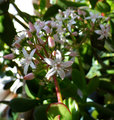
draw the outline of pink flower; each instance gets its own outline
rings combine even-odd
[[[13,53],[3,56],[4,60],[5,59],[11,60],[15,57]]]
[[[35,77],[33,73],[30,73],[24,76],[24,80],[31,80],[35,78]]]
[[[51,49],[52,48],[55,46],[55,42],[53,38],[49,36],[48,39],[48,45]]]

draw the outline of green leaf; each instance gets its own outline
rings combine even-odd
[[[0,39],[9,46],[13,45],[12,44],[12,42],[16,34],[16,29],[15,31],[14,25],[12,20],[13,20],[10,15],[11,14],[8,13],[4,14],[2,19],[1,22],[3,29],[2,27],[3,31],[0,31]]]
[[[60,120],[60,115],[58,115],[53,119],[56,120]]]
[[[114,48],[114,14],[112,14],[110,22],[111,23],[112,35],[112,42]]]
[[[76,7],[87,6],[87,4],[86,3],[74,2],[69,1],[65,0],[57,0],[57,5],[58,5],[63,8],[72,7]]]
[[[11,82],[7,82],[4,87],[5,90],[9,89],[12,85],[13,85],[14,81],[9,81]]]
[[[60,115],[61,120],[72,120],[72,116],[69,110],[66,105],[65,105],[61,103],[53,103],[49,105],[47,112],[48,118],[49,120],[53,120],[57,115]]]
[[[95,8],[96,4],[98,1],[99,0],[89,0],[91,5],[92,5],[92,8]]]
[[[86,76],[86,78],[91,79],[97,76],[100,76],[102,74],[100,72],[101,66],[93,57],[92,60],[92,65]],[[96,52],[96,51],[95,50],[95,52]]]
[[[9,7],[9,1],[1,0],[3,1],[0,0],[0,11],[3,13],[7,12]]]
[[[76,99],[78,101],[80,101],[80,97],[77,93],[77,86],[73,83],[72,82],[74,81],[71,81],[67,78],[66,78],[60,83],[60,87],[62,94],[62,96],[68,97],[72,97]]]
[[[82,108],[83,106],[84,108],[91,107],[95,107],[99,114],[100,115],[105,118],[106,117],[114,117],[114,111],[113,111],[110,109],[102,106],[102,105],[92,102],[88,102],[84,104],[80,104]]]
[[[72,116],[72,120],[78,120],[79,118],[79,110],[78,112],[79,108],[78,110],[78,105],[75,100],[70,97],[70,98],[64,100],[63,102],[68,108],[71,112]]]
[[[13,72],[11,70],[7,70],[9,71],[6,71],[6,75],[9,76],[13,76]]]
[[[63,9],[61,7],[57,5],[52,5],[54,6],[49,7],[45,14],[44,13],[43,19],[46,20],[51,18],[49,17],[54,17],[58,12],[59,9]]]
[[[112,93],[113,95],[114,91],[114,84],[111,82],[109,82],[101,80],[100,79],[99,83],[100,81],[99,88],[109,92],[110,93]]]
[[[27,86],[29,90],[32,95],[37,97],[37,96],[39,89],[39,83],[37,82],[40,82],[36,79],[32,80],[28,81],[30,80],[26,81],[27,85]],[[27,93],[27,95],[28,95],[28,94]],[[29,93],[29,95],[30,95],[30,94]]]
[[[46,5],[46,0],[40,0],[40,9],[43,10],[45,9]]]
[[[23,98],[14,98],[14,99],[10,101],[9,105],[14,112],[24,112],[29,110],[33,108],[37,105],[38,101],[36,100],[29,99]]]
[[[21,17],[26,21],[24,22],[28,22],[26,23],[30,22],[34,23],[35,21],[36,16],[33,16],[25,12],[22,12],[15,3],[12,2],[12,4],[15,8],[19,15]]]
[[[48,107],[48,105],[39,105],[41,106],[36,107],[33,115],[34,115],[34,119],[37,120],[48,120],[47,117],[46,111]]]
[[[114,104],[108,104],[107,107],[108,108],[112,110],[113,112],[114,110]]]
[[[78,71],[80,70],[74,69],[72,73],[72,79],[73,81],[80,90],[84,90],[85,88],[85,84],[84,79],[85,81],[83,74],[80,73],[82,72]]]
[[[98,3],[97,1],[96,9],[100,11],[101,12],[105,12],[103,13],[110,12],[111,8],[109,4],[105,1],[101,2],[103,1],[99,1]]]
[[[87,87],[87,94],[90,95],[92,93],[98,88],[99,84],[99,79],[98,78],[95,78],[91,79]]]
[[[25,91],[28,96],[33,99],[35,98],[32,94],[27,85],[25,85]]]

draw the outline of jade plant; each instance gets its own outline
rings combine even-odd
[[[86,120],[99,119],[103,116],[107,118],[114,118],[114,111],[110,106],[106,105],[106,107],[99,104],[92,99],[91,96],[99,91],[103,88],[102,83],[106,86],[107,82],[102,82],[105,75],[105,70],[109,68],[109,63],[102,60],[107,54],[110,50],[110,55],[114,50],[113,46],[108,41],[112,41],[112,30],[110,22],[110,17],[103,14],[95,10],[94,11],[86,7],[76,7],[69,7],[64,10],[59,8],[55,16],[54,16],[49,19],[45,20],[38,18],[33,22],[28,20],[28,28],[20,32],[16,35],[12,44],[11,53],[4,56],[4,60],[5,59],[11,60],[16,62],[17,60],[21,68],[21,76],[20,81],[23,85],[18,89],[22,90],[18,93],[17,97],[10,101],[5,101],[11,108],[12,112],[16,113],[25,112],[29,110],[33,110],[31,114],[35,120],[77,120],[82,119]],[[91,102],[88,102],[88,98],[91,98]]]

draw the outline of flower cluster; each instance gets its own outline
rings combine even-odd
[[[16,53],[15,51],[18,50],[19,52],[21,63],[23,67],[24,65],[24,71],[25,79],[33,79],[34,77],[33,73],[29,73],[28,71],[36,70],[40,63],[44,64],[45,68],[45,71],[49,70],[48,71],[45,78],[49,79],[54,75],[59,75],[61,79],[65,79],[65,71],[73,64],[75,56],[79,56],[78,55],[77,49],[85,42],[86,38],[89,38],[92,34],[96,33],[96,34],[100,35],[100,37],[96,39],[101,40],[110,37],[109,32],[110,32],[110,28],[109,24],[104,24],[99,23],[99,19],[103,21],[103,16],[90,12],[89,15],[86,12],[86,10],[80,9],[74,10],[69,8],[65,11],[63,11],[59,10],[59,13],[53,18],[51,20],[45,21],[37,20],[33,25],[30,21],[29,24],[29,29],[25,31],[20,35],[15,37],[15,41],[12,45],[15,49],[14,48],[14,53],[9,55],[4,56],[4,58],[9,59],[13,59]],[[66,59],[66,56],[68,56],[68,59]],[[100,25],[100,30],[98,30]],[[33,68],[29,70],[30,67]],[[80,39],[77,38],[82,38]]]

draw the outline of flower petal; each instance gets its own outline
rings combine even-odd
[[[84,19],[88,19],[86,20],[91,19],[91,17],[87,17]]]
[[[62,56],[60,51],[58,50],[56,50],[56,58],[57,62],[61,62],[62,60]]]
[[[35,69],[36,67],[32,61],[31,62],[30,64],[31,68]]]
[[[98,40],[102,40],[104,37],[102,34],[98,39]]]
[[[24,74],[27,75],[27,71],[28,71],[29,64],[26,64],[24,67]]]
[[[61,67],[65,68],[70,67],[73,63],[73,61],[69,61],[61,63]]]
[[[96,33],[101,35],[102,33],[102,31],[100,30],[95,30],[95,34]]]
[[[63,71],[60,67],[57,71],[57,72],[62,80],[64,79],[65,75],[64,69]]]
[[[22,50],[22,51],[24,55],[24,57],[28,57],[29,55],[25,49],[24,47]]]
[[[53,68],[51,68],[46,75],[47,80],[48,79],[56,73],[56,70]]]
[[[30,54],[31,59],[32,58],[36,50],[37,49],[33,49]]]
[[[105,28],[104,25],[100,24],[100,27],[103,32]]]
[[[94,24],[96,20],[96,18],[93,18],[91,20]]]
[[[44,58],[44,59],[47,64],[52,66],[52,64],[53,66],[55,62],[51,59],[49,58]]]

